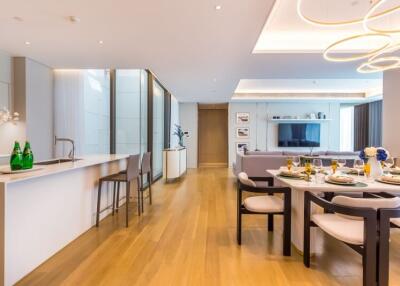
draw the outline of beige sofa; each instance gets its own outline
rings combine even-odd
[[[279,167],[286,165],[286,159],[291,156],[310,156],[309,152],[278,151],[263,152],[262,151],[248,151],[245,155],[237,152],[236,161],[233,165],[233,171],[236,176],[241,172],[245,172],[252,177],[267,177],[266,169],[279,169]],[[347,165],[352,167],[354,159],[358,158],[359,152],[348,152],[326,151],[321,152],[313,152],[311,156],[320,157],[323,161],[323,165],[329,165],[332,159],[336,159],[343,158],[347,159]]]

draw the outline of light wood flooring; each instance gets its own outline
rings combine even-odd
[[[311,270],[303,267],[302,258],[293,248],[292,256],[288,258],[281,255],[281,218],[275,218],[275,232],[267,233],[265,216],[245,216],[243,223],[243,243],[240,248],[236,243],[236,200],[235,179],[228,168],[201,168],[196,170],[190,170],[184,179],[175,183],[165,184],[161,180],[154,184],[152,207],[145,201],[145,214],[138,218],[134,204],[131,209],[131,218],[129,228],[124,227],[124,210],[114,217],[110,216],[101,222],[100,228],[93,228],[58,253],[22,280],[17,285],[173,285],[324,285],[361,285],[362,266],[360,256],[346,246],[320,233],[323,237],[324,251],[313,258]],[[400,285],[400,233],[392,234],[391,251],[391,285]]]

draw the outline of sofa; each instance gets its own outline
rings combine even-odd
[[[255,177],[267,177],[266,169],[278,169],[282,166],[285,166],[287,158],[291,156],[310,156],[310,152],[279,151],[247,151],[246,154],[240,153],[238,152],[236,156],[236,161],[233,165],[233,171],[236,176],[241,172],[245,172],[248,176]],[[345,158],[347,161],[347,166],[353,166],[353,161],[358,157],[359,153],[357,152],[320,151],[319,151],[311,153],[311,157],[318,157],[322,159],[325,166],[329,165],[331,160],[334,159]]]

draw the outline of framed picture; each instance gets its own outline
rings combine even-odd
[[[250,129],[249,127],[239,127],[237,128],[236,129],[236,138],[243,139],[249,138],[250,134],[249,135]]]
[[[236,115],[236,124],[249,124],[250,122],[250,113],[246,112],[237,112]]]
[[[237,142],[236,145],[237,152],[244,152],[244,149],[247,149],[248,151],[249,147],[249,143],[247,142]]]

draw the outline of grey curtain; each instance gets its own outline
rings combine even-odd
[[[382,101],[377,101],[369,104],[369,146],[382,146]]]
[[[363,104],[354,107],[354,149],[355,151],[359,151],[363,149],[369,145],[369,104]]]

